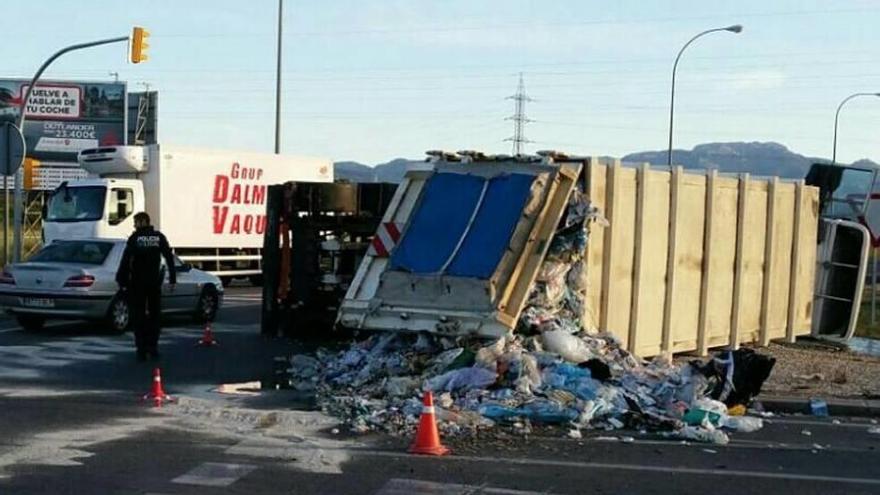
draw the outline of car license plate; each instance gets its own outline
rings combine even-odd
[[[51,299],[43,298],[22,298],[21,301],[23,306],[27,307],[36,308],[55,308],[55,301]]]

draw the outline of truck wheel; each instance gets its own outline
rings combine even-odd
[[[128,301],[123,296],[117,296],[111,303],[105,322],[109,330],[115,333],[120,334],[124,333],[129,329],[131,321]]]
[[[216,290],[211,286],[206,286],[203,290],[199,298],[196,309],[194,313],[194,320],[198,323],[206,323],[214,320],[219,308],[219,298]]]
[[[249,277],[249,280],[252,285],[256,287],[262,287],[263,283],[263,276],[261,275],[253,275]]]
[[[16,318],[17,322],[25,331],[30,332],[36,332],[41,330],[44,326],[45,322],[45,318],[37,316],[31,315],[18,315]]]

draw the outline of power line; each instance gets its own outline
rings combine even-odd
[[[504,140],[513,143],[513,153],[516,157],[522,154],[522,145],[531,142],[524,136],[523,129],[524,125],[530,121],[525,115],[525,103],[533,100],[526,95],[524,85],[523,75],[520,72],[517,93],[507,98],[515,101],[515,114],[505,119],[514,121],[514,132],[513,136]]]
[[[731,17],[725,14],[713,14],[697,16],[675,16],[648,18],[602,19],[556,22],[536,22],[530,19],[511,23],[488,24],[482,20],[477,20],[470,25],[465,25],[459,22],[455,25],[425,26],[414,28],[381,28],[338,30],[316,30],[312,31],[294,30],[285,36],[292,37],[316,37],[349,35],[427,33],[502,30],[518,30],[522,29],[580,27],[602,25],[622,25],[661,24],[677,22],[704,21]],[[876,7],[868,8],[824,9],[800,10],[741,13],[736,14],[737,18],[761,18],[849,14],[877,12]],[[163,38],[194,38],[267,37],[272,33],[258,32],[188,32],[183,33],[154,33]]]

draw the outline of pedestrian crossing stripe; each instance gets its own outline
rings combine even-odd
[[[444,483],[439,483],[427,481],[407,479],[391,479],[374,495],[466,495],[478,493],[484,495],[542,495],[538,492],[525,491],[479,486]]]
[[[229,486],[256,469],[255,465],[205,462],[185,474],[173,479],[172,483],[206,486],[220,487]]]

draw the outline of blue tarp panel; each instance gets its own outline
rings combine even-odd
[[[438,273],[451,254],[465,230],[482,191],[484,179],[479,177],[452,173],[437,173],[428,179],[416,210],[406,229],[404,236],[391,255],[391,269],[421,274]]]
[[[509,243],[514,230],[522,215],[523,209],[529,197],[534,176],[522,174],[511,174],[491,179],[480,209],[468,234],[459,251],[445,272],[449,275],[488,279],[495,271]]]
[[[449,173],[436,173],[429,180],[401,242],[391,255],[391,269],[420,274],[438,274],[459,242],[478,203],[486,179],[469,175]],[[523,174],[509,174],[491,179],[473,223],[458,252],[446,270],[447,275],[488,279],[493,274],[505,251],[530,193],[535,176]]]

